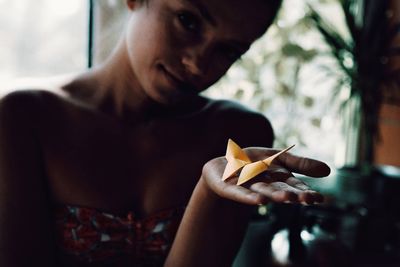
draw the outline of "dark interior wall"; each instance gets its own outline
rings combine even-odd
[[[381,110],[379,123],[380,131],[380,138],[375,147],[375,164],[392,165],[400,167],[400,99],[399,95],[400,87],[400,55],[395,56],[389,56],[387,67],[389,72],[394,74],[394,76],[399,78],[392,81],[387,85],[390,92],[387,95]],[[396,24],[400,24],[400,1],[396,0],[390,0],[390,8],[387,13],[390,18],[390,25],[393,29]],[[400,32],[396,32],[398,33],[389,45],[389,48],[396,48],[400,47]]]

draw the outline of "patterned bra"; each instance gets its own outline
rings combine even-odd
[[[164,262],[174,238],[178,227],[184,212],[184,208],[180,208],[171,210],[166,210],[142,219],[136,219],[134,213],[130,212],[123,216],[119,216],[104,212],[93,208],[66,205],[55,208],[56,220],[56,236],[60,254],[60,260],[67,266],[124,266],[128,265],[133,267],[136,266],[144,267],[157,266],[162,266]]]

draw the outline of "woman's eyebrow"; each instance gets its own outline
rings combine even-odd
[[[215,20],[211,15],[207,8],[200,2],[192,0],[183,0],[184,2],[189,4],[193,6],[196,10],[197,9],[201,16],[211,24],[211,25],[216,26],[217,24]]]

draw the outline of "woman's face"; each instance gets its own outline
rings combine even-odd
[[[265,31],[271,16],[269,7],[266,0],[150,0],[146,3],[140,4],[136,1],[131,1],[132,12],[126,36],[127,48],[131,67],[138,83],[147,96],[160,103],[171,104],[178,102],[187,96],[203,91],[222,77],[233,63],[249,48],[253,41],[262,35]]]

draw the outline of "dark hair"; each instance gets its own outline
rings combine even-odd
[[[270,16],[268,21],[268,27],[273,23],[282,5],[283,1],[284,0],[263,0],[261,1],[266,1],[269,6],[270,4],[270,14],[267,14]],[[147,3],[151,0],[134,0],[137,1],[140,3]]]
[[[270,15],[269,21],[268,25],[272,24],[274,21],[282,5],[283,1],[284,0],[262,0],[267,2],[270,6],[270,10],[271,10],[269,15]]]

